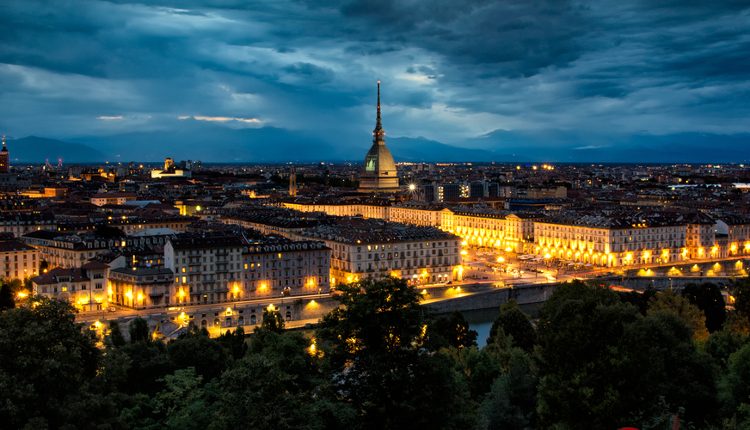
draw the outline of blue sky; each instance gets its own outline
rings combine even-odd
[[[164,133],[198,123],[238,129],[272,127],[323,139],[358,150],[367,146],[374,121],[375,80],[383,80],[384,124],[389,136],[422,137],[457,146],[476,147],[488,144],[482,137],[499,131],[521,136],[544,136],[554,147],[557,135],[569,136],[558,143],[572,148],[605,147],[612,135],[632,143],[632,136],[685,134],[740,135],[750,132],[750,5],[745,1],[650,0],[638,1],[527,1],[383,0],[375,1],[275,0],[271,1],[187,0],[131,2],[87,0],[4,0],[0,6],[0,129],[12,136],[38,135],[63,139],[115,135],[135,131]],[[572,145],[570,135],[584,143]]]

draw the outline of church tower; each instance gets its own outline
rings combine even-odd
[[[0,173],[9,173],[10,169],[9,154],[6,144],[6,138],[4,134],[2,137],[2,149],[0,149]]]
[[[373,143],[364,160],[364,167],[360,176],[359,192],[393,192],[399,190],[399,185],[396,166],[393,157],[390,152],[385,143],[385,132],[382,126],[381,116],[380,93],[380,81],[377,81],[377,102],[376,125],[373,131]]]

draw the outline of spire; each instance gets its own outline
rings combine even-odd
[[[1,151],[5,152],[9,151],[7,150],[6,141],[6,137],[4,133],[2,136],[2,147]]]
[[[383,142],[385,133],[382,126],[381,117],[380,89],[380,79],[377,82],[377,107],[376,124],[375,128],[373,132],[374,142]]]

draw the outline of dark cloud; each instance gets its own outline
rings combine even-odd
[[[383,79],[384,113],[389,135],[420,136],[461,144],[493,130],[550,133],[587,130],[593,135],[611,134],[621,136],[691,132],[734,133],[750,132],[750,40],[748,34],[750,7],[747,1],[651,0],[542,0],[468,0],[328,0],[166,0],[142,1],[64,0],[4,0],[0,6],[0,128],[14,135],[41,134],[56,137],[115,134],[136,130],[176,130],[186,125],[181,116],[256,118],[260,124],[346,140],[354,152],[368,146],[376,79]]]

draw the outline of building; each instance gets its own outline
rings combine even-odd
[[[40,261],[39,252],[34,248],[16,239],[11,239],[7,240],[0,240],[0,276],[6,280],[24,280],[39,274]]]
[[[31,279],[34,294],[54,299],[68,301],[80,311],[100,311],[107,308],[109,302],[108,291],[105,286],[109,265],[99,262],[90,262],[79,268],[55,268]]]
[[[364,167],[360,177],[359,191],[364,193],[379,192],[393,192],[399,190],[399,183],[397,169],[392,155],[385,143],[385,132],[382,126],[381,119],[380,92],[380,81],[378,81],[377,88],[377,108],[376,125],[373,131],[373,143],[364,160]]]
[[[192,178],[192,173],[190,169],[186,167],[176,166],[172,158],[168,157],[165,160],[163,169],[155,169],[151,170],[151,179],[172,178]],[[181,164],[185,164],[182,161]]]
[[[20,237],[30,232],[42,230],[57,230],[57,225],[53,216],[47,213],[13,212],[0,213],[0,233],[9,233],[16,237]]]
[[[283,294],[288,295],[295,295],[325,293],[329,291],[330,285],[331,250],[321,241],[292,241],[279,238],[272,240],[262,240],[249,244],[243,252],[243,286],[242,290],[231,291],[232,298],[236,299]]]
[[[715,245],[712,220],[702,215],[685,216],[677,213],[578,213],[573,212],[550,218],[534,224],[535,253],[546,258],[554,258],[595,265],[613,267],[648,264],[664,264],[695,259],[717,258],[719,249]]]
[[[128,201],[133,201],[137,199],[136,194],[132,193],[127,193],[116,192],[112,193],[98,193],[93,195],[90,199],[90,203],[97,206],[112,205],[124,205]]]
[[[113,269],[109,272],[108,283],[108,295],[111,303],[134,309],[140,309],[167,306],[173,298],[174,273],[169,269],[161,267],[125,267]]]
[[[164,247],[164,261],[165,267],[174,273],[174,292],[172,303],[189,304],[226,302],[232,299],[234,294],[238,293],[242,285],[242,271],[244,242],[241,236],[223,233],[184,233],[169,239]]]
[[[2,137],[2,147],[0,150],[0,174],[5,173],[10,173],[10,158],[6,143],[6,138],[4,134]]]
[[[369,277],[379,277],[392,276],[408,280],[415,285],[438,283],[445,283],[462,278],[462,268],[460,264],[460,238],[454,235],[432,227],[415,226],[369,219],[355,218],[341,218],[329,223],[325,223],[299,233],[301,237],[323,241],[332,250],[331,259],[331,284],[350,282]]]

